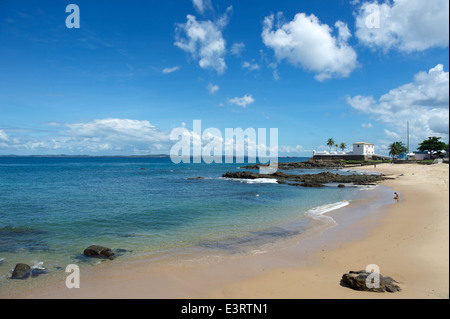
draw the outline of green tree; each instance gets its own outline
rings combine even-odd
[[[340,149],[344,152],[347,147],[346,143],[344,142],[342,142],[339,147],[340,147]]]
[[[330,152],[331,154],[331,149],[335,144],[334,140],[331,138],[329,138],[327,142],[327,146],[331,147],[330,148]]]
[[[407,152],[407,148],[404,144],[403,142],[394,142],[389,145],[389,155],[392,156],[393,159]]]
[[[430,137],[426,140],[419,144],[418,150],[421,151],[429,151],[430,153],[430,157],[434,151],[438,151],[447,149],[447,144],[441,141],[438,141],[442,138],[441,137],[437,137],[433,136],[434,137]]]
[[[335,144],[336,149],[336,153],[339,145],[337,144]]]

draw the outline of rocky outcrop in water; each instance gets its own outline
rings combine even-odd
[[[401,291],[401,289],[396,281],[390,277],[385,277],[379,274],[379,283],[378,287],[373,287],[367,284],[368,275],[373,274],[362,269],[362,271],[351,271],[347,273],[342,276],[342,284],[343,284],[353,289],[362,291],[381,292],[392,292],[390,293]],[[369,283],[371,280],[369,277]]]
[[[276,179],[279,184],[289,184],[294,186],[315,187],[320,187],[328,183],[337,183],[341,184],[348,183],[356,185],[373,185],[387,179],[387,177],[382,175],[362,175],[358,174],[346,175],[335,174],[330,172],[324,172],[316,174],[289,174],[278,171],[272,174],[263,174],[252,172],[228,172],[222,175],[221,177],[237,179],[245,179],[268,178]]]
[[[100,258],[109,259],[111,260],[115,258],[115,255],[110,248],[105,247],[97,245],[92,245],[85,249],[83,253],[85,256],[92,257]]]
[[[278,169],[284,170],[301,169],[338,169],[344,167],[344,163],[340,161],[324,160],[308,160],[310,161],[298,162],[292,162],[288,163],[278,162]],[[250,165],[240,168],[247,169],[256,169],[269,167],[269,164],[253,164],[255,165]]]
[[[29,265],[21,263],[17,263],[15,267],[10,278],[13,279],[25,279],[29,277],[31,273],[31,268]]]
[[[22,263],[18,263],[15,267],[10,278],[11,279],[26,279],[31,276],[32,277],[36,277],[42,274],[43,274],[47,273],[46,268],[42,267],[41,263],[38,265],[30,266],[26,264]]]

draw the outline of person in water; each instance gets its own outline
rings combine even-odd
[[[395,196],[394,199],[398,201],[399,201],[399,196],[397,192],[394,192]]]

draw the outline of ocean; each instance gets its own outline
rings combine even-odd
[[[361,199],[368,187],[354,186],[342,188],[332,185],[322,188],[309,188],[278,184],[273,179],[235,180],[220,177],[223,173],[238,171],[246,164],[195,164],[185,163],[175,164],[167,157],[146,158],[134,157],[0,157],[0,289],[11,284],[10,274],[16,263],[25,263],[35,267],[44,268],[48,272],[39,278],[63,271],[68,264],[77,264],[88,267],[94,266],[100,260],[83,257],[83,250],[90,245],[96,244],[112,248],[121,259],[136,256],[195,256],[203,258],[210,256],[234,256],[259,253],[275,248],[278,242],[295,237],[318,226],[333,226],[333,219],[323,213],[348,205],[352,201]],[[308,158],[280,158],[280,162],[304,161]],[[316,173],[323,170],[294,170],[287,173]],[[349,174],[349,171],[341,170],[340,174]]]

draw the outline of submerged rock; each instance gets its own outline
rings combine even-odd
[[[300,186],[304,187],[308,187],[317,188],[324,187],[325,185],[319,183],[305,182],[299,185]]]
[[[197,177],[193,178],[186,178],[189,180],[200,180],[205,178],[202,177]]]
[[[109,259],[111,260],[115,258],[115,255],[110,248],[105,247],[97,245],[92,245],[90,246],[84,250],[83,254],[86,256],[90,257],[103,258]]]
[[[368,277],[371,273],[363,270],[361,271],[351,271],[347,273],[342,276],[342,283],[353,289],[362,291],[381,292],[392,292],[390,293],[401,291],[401,288],[398,286],[396,281],[390,277],[385,277],[379,274],[379,287],[368,287],[366,282]]]
[[[12,274],[11,279],[25,279],[29,277],[31,273],[31,268],[29,265],[21,263],[17,263],[15,267]]]

